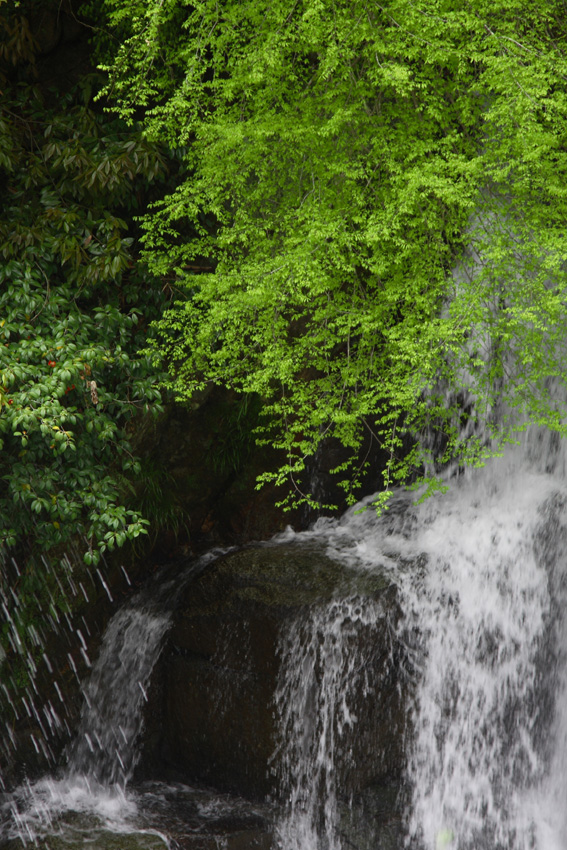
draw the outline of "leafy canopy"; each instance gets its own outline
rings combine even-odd
[[[349,448],[352,458],[336,470],[354,501],[360,447],[368,434],[388,452],[385,485],[417,475],[434,487],[435,462],[480,463],[519,427],[518,411],[563,433],[566,427],[545,382],[552,376],[564,384],[565,333],[567,25],[562,3],[527,0],[391,0],[381,5],[359,0],[155,0],[105,0],[120,40],[107,90],[126,119],[143,118],[147,139],[166,141],[185,162],[178,184],[145,218],[145,255],[155,273],[175,280],[183,295],[156,325],[155,360],[169,367],[169,383],[183,399],[210,381],[265,398],[263,438],[285,450],[287,459],[275,478],[298,481],[307,459],[330,434]]]

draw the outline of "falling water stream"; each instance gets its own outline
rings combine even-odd
[[[348,850],[351,846],[376,850],[543,850],[567,850],[567,498],[565,446],[534,427],[500,459],[453,481],[450,492],[415,506],[409,494],[396,495],[389,511],[380,519],[371,511],[351,511],[339,521],[319,520],[309,532],[293,536],[297,544],[315,541],[349,569],[365,573],[387,569],[396,585],[402,613],[395,638],[404,649],[407,665],[402,684],[408,695],[408,720],[405,744],[403,832],[398,845],[346,842],[341,831],[335,758],[345,730],[357,730],[354,692],[366,694],[380,711],[380,695],[369,681],[357,634],[361,628],[372,628],[384,615],[378,603],[351,596],[315,606],[290,626],[280,639],[281,672],[273,706],[279,723],[280,780],[286,789],[286,804],[274,816],[274,845],[284,850]],[[83,690],[85,703],[78,731],[68,747],[66,765],[58,774],[5,795],[0,814],[0,845],[16,838],[24,844],[57,831],[63,812],[89,812],[107,829],[140,832],[163,844],[165,831],[141,816],[153,807],[147,802],[167,795],[160,785],[141,792],[127,786],[135,764],[146,688],[168,624],[170,608],[137,600],[121,610],[111,621],[99,657]],[[217,811],[245,804],[218,797],[206,802],[196,789],[190,805]]]
[[[108,627],[98,659],[83,687],[83,705],[79,727],[65,754],[65,766],[54,776],[49,776],[35,783],[26,783],[6,799],[0,811],[4,816],[4,837],[34,843],[59,833],[69,813],[83,813],[118,831],[129,831],[136,806],[126,795],[125,788],[136,764],[138,752],[137,745],[142,723],[142,707],[149,678],[171,615],[170,609],[150,603],[145,595],[139,595],[115,614]]]
[[[410,791],[406,814],[406,843],[410,848],[476,850],[564,850],[567,846],[567,744],[566,665],[567,499],[564,446],[533,428],[525,434],[521,445],[508,449],[505,457],[459,481],[447,495],[414,507],[401,496],[390,515],[379,521],[369,513],[349,516],[325,530],[329,548],[344,561],[372,571],[381,552],[397,562],[394,569],[404,615],[399,631],[414,668],[409,730],[406,743],[406,778]]]
[[[312,607],[306,616],[298,618],[282,636],[280,649],[282,660],[279,686],[275,696],[276,710],[279,717],[279,736],[282,755],[280,771],[288,802],[277,824],[278,844],[286,850],[299,850],[323,846],[328,850],[342,850],[338,827],[338,800],[341,790],[337,781],[339,771],[336,762],[342,736],[348,728],[352,731],[358,721],[357,712],[361,699],[369,699],[374,695],[375,687],[371,668],[363,653],[364,642],[360,640],[361,630],[371,631],[384,622],[384,613],[379,603],[354,597]]]

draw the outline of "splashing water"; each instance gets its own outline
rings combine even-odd
[[[565,445],[547,432],[532,428],[504,457],[455,481],[449,493],[415,506],[407,494],[398,494],[386,515],[350,512],[340,522],[322,520],[309,532],[294,538],[321,542],[331,556],[358,572],[390,571],[402,610],[396,637],[405,649],[409,700],[405,773],[408,801],[405,811],[405,838],[395,850],[477,850],[567,850],[567,494]],[[362,700],[380,706],[380,690],[371,679],[359,632],[384,629],[384,615],[378,602],[348,595],[313,607],[286,629],[280,640],[281,673],[274,703],[279,721],[281,776],[288,802],[276,825],[276,841],[283,850],[348,850],[340,828],[339,763],[353,758],[344,742],[355,733]],[[69,749],[65,776],[22,788],[12,800],[13,829],[6,835],[31,840],[53,828],[62,812],[87,810],[119,829],[131,819],[133,802],[123,791],[134,768],[145,690],[169,620],[168,607],[135,603],[118,613],[109,627],[100,657],[85,688],[85,704],[78,736]]]
[[[0,845],[4,840],[47,845],[54,835],[70,845],[101,841],[101,846],[108,846],[108,834],[128,834],[140,850],[160,850],[168,841],[158,829],[139,827],[149,798],[127,789],[140,755],[139,741],[143,724],[143,710],[152,671],[158,658],[177,598],[191,578],[223,552],[219,549],[210,552],[188,565],[180,575],[159,577],[117,611],[107,626],[97,660],[82,687],[84,701],[78,729],[66,751],[66,765],[55,777],[48,776],[34,783],[26,782],[11,793],[0,796]],[[84,651],[86,645],[81,633],[76,631]],[[99,578],[111,599],[111,595],[101,574]]]
[[[404,614],[398,633],[413,667],[405,775],[410,791],[406,819],[406,846],[423,850],[565,850],[567,843],[567,500],[564,446],[547,434],[531,428],[520,445],[507,451],[506,457],[456,483],[449,494],[416,506],[401,494],[385,516],[351,513],[338,523],[320,523],[310,535],[325,538],[330,554],[359,569],[372,570],[389,559]]]
[[[409,576],[403,589],[405,617],[418,629],[422,657],[413,713],[414,739],[408,757],[407,773],[413,789],[413,802],[408,833],[426,848],[435,848],[443,836],[460,847],[513,847],[519,850],[532,846],[532,825],[522,822],[526,790],[540,782],[545,765],[537,746],[536,728],[541,719],[538,691],[541,686],[538,664],[550,603],[545,566],[535,559],[532,538],[538,522],[538,506],[547,495],[546,488],[523,478],[524,492],[510,493],[510,501],[486,498],[477,506],[461,498],[420,533],[420,542],[429,559],[425,576]]]
[[[9,796],[0,809],[4,825],[3,836],[27,842],[34,842],[65,829],[65,822],[70,813],[94,817],[97,824],[113,832],[131,832],[137,804],[127,795],[125,789],[135,767],[139,753],[137,745],[142,726],[142,709],[151,672],[157,659],[170,618],[170,609],[159,611],[145,603],[143,597],[137,597],[113,617],[106,631],[99,656],[83,689],[84,703],[78,732],[68,749],[67,766],[59,779],[48,777],[34,783],[26,783]]]

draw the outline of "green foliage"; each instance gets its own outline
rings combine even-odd
[[[521,427],[517,411],[564,433],[564,417],[549,394],[548,377],[564,383],[567,144],[567,22],[560,2],[461,0],[393,0],[378,6],[362,0],[138,0],[129,4],[105,0],[110,17],[121,36],[107,91],[128,121],[143,114],[147,139],[161,139],[177,149],[185,164],[177,186],[145,217],[145,255],[155,273],[175,279],[185,296],[157,323],[154,358],[169,368],[169,384],[183,400],[209,381],[266,399],[261,439],[286,450],[287,462],[270,478],[295,480],[326,435],[336,436],[353,454],[337,471],[346,487],[366,432],[389,453],[384,489],[417,475],[436,488],[431,429],[441,433],[442,462],[480,464]],[[472,392],[476,406],[466,414],[462,401]]]
[[[254,433],[262,406],[261,399],[255,395],[248,394],[240,397],[226,399],[223,405],[217,402],[215,409],[215,422],[210,435],[210,445],[207,454],[207,462],[214,472],[223,476],[239,473],[249,457],[254,445]]]
[[[174,476],[168,470],[164,469],[163,464],[151,456],[143,456],[140,461],[141,465],[135,501],[138,508],[149,523],[150,540],[154,545],[160,532],[171,532],[176,539],[183,531],[189,537],[189,519],[176,491]]]
[[[121,122],[104,116],[85,105],[99,80],[85,77],[71,93],[43,91],[34,80],[34,46],[22,7],[0,20],[0,71],[3,93],[0,115],[0,510],[0,556],[8,546],[49,553],[78,535],[85,537],[87,564],[98,562],[101,553],[145,533],[146,519],[124,506],[128,482],[139,473],[139,461],[132,454],[128,433],[129,424],[142,410],[160,410],[160,396],[148,358],[137,353],[144,340],[146,322],[156,316],[161,294],[155,280],[135,262],[134,239],[127,235],[126,218],[135,213],[164,166],[157,148]]]
[[[2,646],[6,647],[10,655],[9,669],[3,670],[0,658],[0,681],[8,683],[14,697],[20,690],[30,686],[30,679],[34,680],[38,664],[45,650],[45,637],[48,627],[55,629],[63,617],[67,618],[72,610],[71,600],[78,592],[71,576],[73,571],[70,561],[65,558],[59,562],[57,570],[51,569],[46,561],[40,564],[30,560],[24,569],[20,569],[15,562],[0,572],[0,597],[4,602],[3,610],[4,616],[0,634],[0,656],[3,651]],[[4,717],[10,703],[8,699],[8,706],[2,705]],[[3,688],[3,697],[7,697],[9,693]],[[11,600],[7,608],[6,600]],[[78,571],[75,567],[75,579]]]

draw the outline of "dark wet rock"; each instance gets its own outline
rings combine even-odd
[[[354,793],[378,778],[399,773],[404,715],[392,643],[393,625],[399,615],[395,589],[385,573],[357,574],[327,557],[319,548],[303,543],[301,547],[292,543],[251,547],[220,557],[189,585],[182,596],[164,652],[154,675],[146,720],[147,732],[141,773],[172,771],[180,778],[203,782],[217,788],[257,799],[282,792],[278,786],[277,721],[274,701],[282,660],[279,648],[281,636],[297,618],[305,616],[310,607],[339,598],[358,597],[379,602],[380,619],[361,628],[357,639],[366,670],[364,692],[357,695],[357,722],[341,736],[337,748],[336,765],[341,774],[340,784],[346,793]]]
[[[239,832],[219,835],[211,834],[189,834],[175,838],[175,843],[179,850],[218,850],[220,846],[225,850],[271,850],[274,845],[272,836],[267,833],[258,832],[253,830],[244,830]]]
[[[118,833],[102,829],[90,829],[86,831],[76,830],[74,834],[67,830],[60,833],[55,832],[35,839],[33,843],[34,850],[84,850],[85,845],[91,850],[165,850],[168,846],[166,840],[158,835],[144,832]],[[31,845],[20,838],[15,838],[0,844],[1,850],[24,850]]]
[[[351,850],[397,850],[404,846],[403,803],[398,782],[387,782],[370,785],[354,798],[350,805],[343,805],[340,810],[338,831],[343,845]]]
[[[143,819],[147,826],[167,836],[172,850],[196,850],[210,848],[232,848],[236,850],[251,848],[268,850],[272,847],[274,812],[273,807],[265,804],[257,805],[238,797],[219,795],[210,789],[189,786],[177,783],[165,785],[158,782],[151,782],[140,785],[139,806]]]

